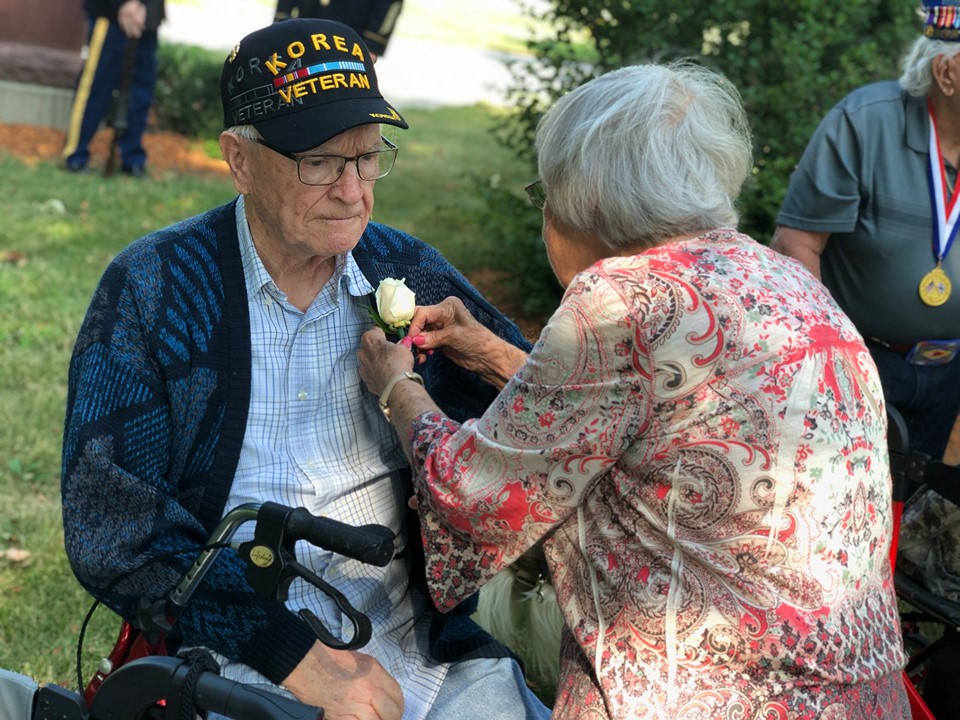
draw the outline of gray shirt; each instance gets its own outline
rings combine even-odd
[[[811,232],[831,233],[820,262],[823,281],[863,335],[906,344],[922,340],[960,338],[960,241],[942,263],[954,286],[948,302],[936,308],[923,304],[917,291],[922,277],[935,267],[933,216],[928,182],[929,127],[926,99],[908,96],[894,80],[861,87],[839,103],[824,118],[805,151],[793,175],[777,224]]]

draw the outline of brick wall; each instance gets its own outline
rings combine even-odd
[[[82,8],[82,0],[0,0],[0,80],[45,87],[72,88],[80,66],[80,53],[87,34],[87,20]]]

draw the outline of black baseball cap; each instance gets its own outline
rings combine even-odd
[[[222,72],[220,84],[225,128],[240,125],[253,125],[269,146],[287,153],[303,152],[318,146],[345,131],[364,124],[383,123],[406,129],[408,124],[380,93],[372,59],[366,45],[357,33],[342,23],[323,19],[300,18],[281,21],[253,32],[242,39],[228,56]]]

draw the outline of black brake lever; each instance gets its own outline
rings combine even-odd
[[[331,634],[314,613],[305,608],[299,609],[299,614],[310,626],[319,639],[327,646],[336,649],[352,650],[365,646],[369,641],[372,635],[372,625],[370,619],[363,613],[355,609],[344,595],[294,559],[288,565],[305,580],[323,592],[332,599],[341,613],[349,619],[353,627],[352,639],[345,641],[341,640]]]
[[[302,578],[332,599],[339,609],[351,622],[354,632],[350,640],[344,641],[334,636],[313,613],[305,609],[299,611],[300,616],[308,623],[319,640],[329,647],[337,649],[355,649],[365,646],[372,635],[371,623],[368,617],[353,607],[345,596],[295,559],[295,540],[285,537],[284,529],[286,519],[292,510],[279,505],[265,504],[260,510],[253,540],[241,544],[237,551],[246,561],[245,575],[257,594],[275,601],[284,602],[288,599],[290,585],[295,578]]]

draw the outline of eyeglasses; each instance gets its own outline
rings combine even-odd
[[[296,162],[299,181],[306,185],[319,186],[334,184],[339,180],[348,162],[355,162],[360,179],[367,181],[377,180],[387,175],[394,165],[398,151],[398,147],[382,136],[381,140],[388,148],[366,153],[352,157],[322,154],[299,156],[278,150],[259,139],[251,139],[255,143]]]
[[[546,200],[546,192],[543,185],[542,180],[538,179],[537,180],[525,186],[525,190],[530,201],[535,208],[539,210],[543,210]]]

